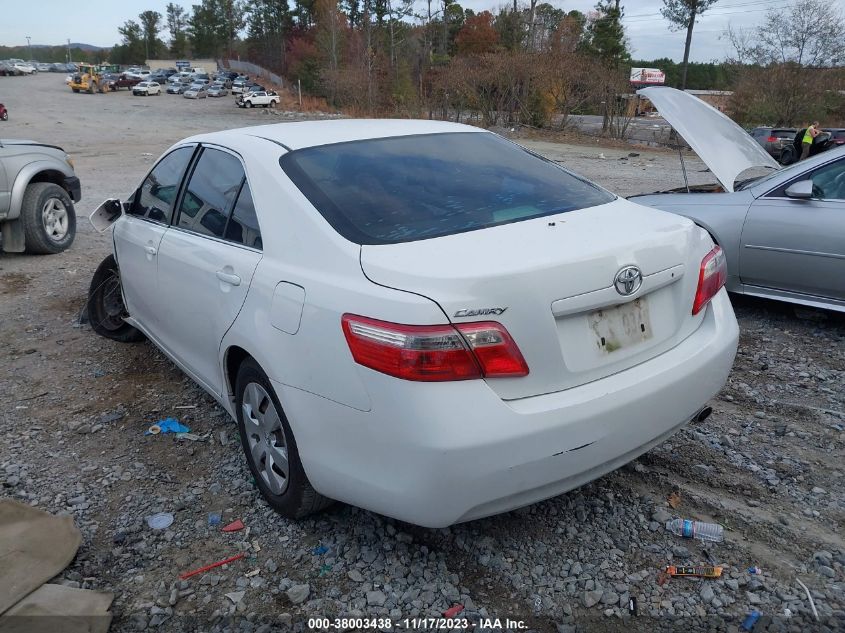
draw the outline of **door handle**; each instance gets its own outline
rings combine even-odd
[[[241,282],[241,278],[237,275],[224,272],[221,270],[216,272],[216,275],[219,280],[225,283],[229,284],[233,286],[239,286]]]
[[[154,257],[157,253],[157,249],[153,246],[146,246],[145,248],[145,252],[149,255]]]

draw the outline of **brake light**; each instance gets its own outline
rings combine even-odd
[[[717,245],[704,257],[701,263],[697,288],[692,313],[694,315],[698,314],[726,283],[727,275],[726,259],[723,250]]]
[[[774,136],[771,136],[767,137],[766,141],[772,143],[776,142],[780,140],[778,137]]]
[[[450,381],[476,379],[484,377],[526,376],[529,370],[517,346],[504,327],[494,322],[480,322],[451,325],[418,326],[397,324],[355,315],[347,314],[342,316],[342,328],[354,360],[361,365],[392,376],[413,381]]]

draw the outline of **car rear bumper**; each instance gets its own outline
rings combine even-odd
[[[291,423],[307,475],[315,488],[324,495],[412,523],[435,528],[499,513],[550,498],[582,485],[629,462],[683,427],[725,383],[737,348],[738,326],[724,289],[713,300],[699,329],[675,348],[640,365],[596,381],[566,391],[504,402],[481,380],[445,383],[412,383],[360,368],[372,401],[372,410],[364,413],[307,392],[273,383]]]

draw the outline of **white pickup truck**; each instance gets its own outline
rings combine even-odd
[[[236,101],[236,105],[243,108],[249,107],[252,108],[258,105],[265,107],[269,107],[274,108],[279,103],[280,99],[276,92],[272,91],[258,91],[256,92],[250,92],[242,94],[240,98]]]

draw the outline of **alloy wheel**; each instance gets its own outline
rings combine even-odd
[[[47,200],[42,209],[42,220],[45,231],[47,235],[52,241],[59,242],[67,235],[69,224],[68,212],[64,203],[59,198],[51,198]]]
[[[290,469],[286,437],[280,417],[271,397],[263,386],[255,382],[250,382],[244,390],[242,401],[242,410],[245,430],[253,463],[265,483],[274,495],[282,495],[288,487]]]

